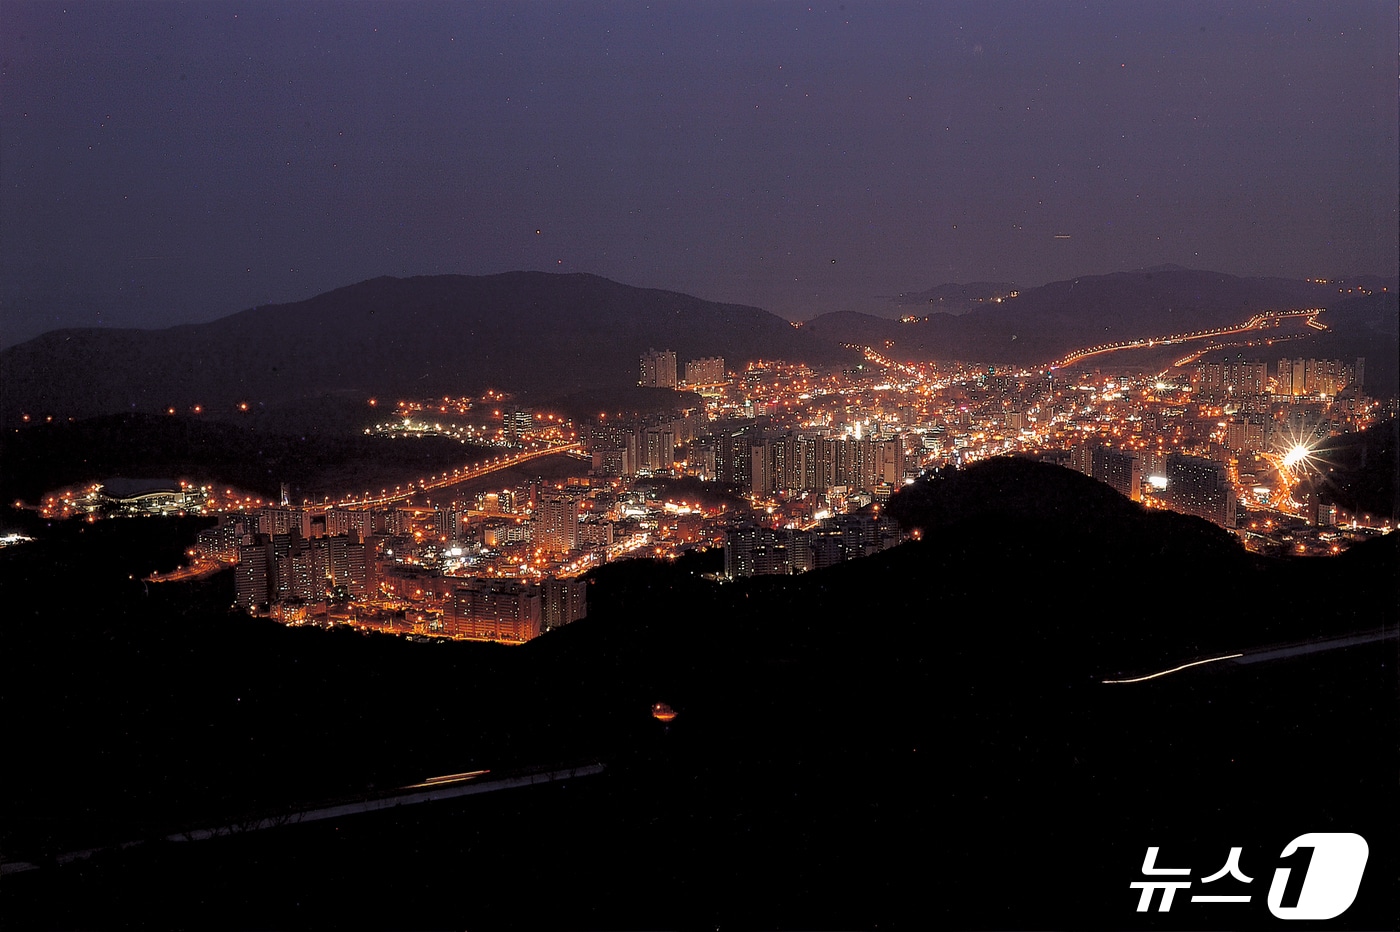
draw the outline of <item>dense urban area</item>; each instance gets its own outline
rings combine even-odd
[[[687,550],[724,548],[720,578],[799,573],[889,548],[919,528],[903,530],[881,510],[896,490],[924,474],[1006,454],[1033,457],[1089,474],[1143,505],[1197,515],[1236,533],[1249,549],[1264,553],[1330,554],[1391,529],[1389,517],[1347,513],[1318,496],[1330,439],[1360,431],[1396,411],[1364,393],[1365,359],[1231,357],[1198,362],[1199,352],[1154,376],[1131,364],[1115,369],[1103,354],[1150,343],[1088,348],[1059,366],[1028,370],[980,364],[906,364],[861,346],[862,364],[824,369],[774,360],[730,368],[721,357],[678,361],[675,351],[650,349],[639,359],[638,386],[677,390],[677,402],[649,415],[607,411],[578,420],[528,406],[506,393],[398,401],[386,418],[379,399],[366,399],[367,433],[393,443],[439,435],[499,453],[392,489],[353,491],[316,501],[266,500],[239,490],[192,483],[100,483],[52,492],[37,507],[46,517],[102,517],[179,513],[217,516],[217,524],[200,533],[187,566],[151,581],[195,578],[233,566],[237,607],[291,624],[346,624],[425,640],[460,639],[522,642],[587,615],[587,570],[624,557],[676,558]],[[571,457],[566,479],[532,479],[484,491],[463,492],[461,486],[544,457]]]

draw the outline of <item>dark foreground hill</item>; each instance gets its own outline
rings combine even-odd
[[[902,359],[959,359],[1032,365],[1049,363],[1072,349],[1113,341],[1168,335],[1244,321],[1260,310],[1333,306],[1347,298],[1331,285],[1275,278],[1243,278],[1215,272],[1167,267],[1082,277],[1023,290],[1017,297],[979,307],[962,315],[931,313],[917,323],[902,323],[855,313],[826,314],[809,322],[806,329],[829,341],[877,345],[894,340],[895,354]]]
[[[714,303],[674,292],[634,288],[594,276],[518,272],[483,277],[453,276],[373,279],[293,304],[258,307],[209,323],[152,331],[97,329],[55,331],[0,353],[0,418],[11,419],[24,413],[66,418],[135,411],[152,412],[201,406],[209,413],[232,412],[239,403],[278,405],[300,399],[333,396],[425,397],[476,392],[489,387],[552,396],[637,385],[639,355],[649,348],[675,350],[680,367],[687,359],[721,355],[733,366],[754,358],[784,358],[818,363],[844,358],[844,353],[793,329],[786,321],[756,308]]]
[[[1249,665],[1221,662],[1133,685],[1103,683],[1262,644],[1396,625],[1397,535],[1323,561],[1257,559],[1202,521],[1144,512],[1083,477],[1034,462],[987,463],[913,487],[895,513],[924,530],[923,541],[801,577],[708,583],[713,558],[611,564],[590,577],[590,617],[518,649],[405,642],[274,626],[221,612],[218,583],[170,590],[129,581],[147,551],[177,555],[189,528],[160,522],[53,528],[28,546],[0,552],[1,690],[9,766],[0,816],[7,858],[161,833],[173,822],[211,820],[479,767],[597,758],[609,769],[585,780],[194,844],[152,843],[0,880],[0,911],[18,927],[140,926],[500,928],[1278,928],[1263,899],[1285,843],[1306,832],[1360,832],[1371,856],[1356,904],[1329,929],[1394,928],[1396,916],[1396,672],[1394,641]],[[1238,846],[1253,902],[1241,905],[1177,903],[1167,914],[1135,912],[1146,848],[1199,883]],[[657,700],[679,712],[668,727],[648,714]]]

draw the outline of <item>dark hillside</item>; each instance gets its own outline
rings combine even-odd
[[[1215,272],[1168,267],[1075,278],[1021,291],[1017,297],[982,306],[959,316],[936,312],[915,323],[900,323],[860,314],[827,314],[808,322],[807,330],[828,341],[878,345],[894,339],[894,355],[901,359],[963,360],[1033,365],[1050,363],[1072,349],[1113,341],[1167,335],[1242,322],[1258,311],[1331,306],[1344,302],[1334,287],[1309,282],[1267,278],[1243,278]]]
[[[239,403],[280,405],[300,399],[342,396],[426,397],[476,392],[489,387],[559,398],[582,390],[636,386],[639,354],[650,348],[675,350],[679,367],[690,358],[721,355],[733,366],[755,358],[782,358],[821,363],[847,358],[845,353],[792,328],[786,321],[754,307],[713,303],[679,293],[635,288],[590,275],[520,272],[481,277],[447,276],[372,279],[293,304],[253,308],[213,322],[154,331],[116,330],[59,330],[0,352],[0,420],[7,422],[24,414],[65,418],[131,411],[150,412],[200,405],[213,416],[232,412]]]
[[[142,833],[173,818],[314,796],[505,762],[603,758],[608,772],[587,780],[175,848],[150,846],[5,878],[0,905],[24,925],[173,924],[215,899],[227,925],[642,928],[685,926],[839,927],[1078,928],[1261,926],[1271,919],[1261,899],[1237,915],[1202,909],[1141,917],[1131,888],[1149,844],[1212,871],[1232,846],[1245,846],[1245,874],[1268,877],[1285,842],[1306,831],[1357,831],[1370,841],[1372,871],[1340,929],[1388,928],[1395,917],[1395,670],[1393,641],[1248,666],[1224,662],[1137,685],[1105,685],[1104,677],[1149,673],[1219,652],[1396,624],[1396,534],[1329,560],[1257,560],[1206,523],[1143,511],[1090,479],[1030,461],[991,461],[908,488],[889,507],[925,532],[923,541],[800,577],[709,583],[693,561],[612,563],[590,576],[590,617],[517,649],[419,645],[273,626],[209,612],[219,597],[121,583],[131,559],[84,578],[52,547],[84,544],[101,553],[134,523],[69,530],[0,556],[7,614],[0,657],[10,759],[41,762],[13,773],[0,815],[8,854],[96,831]],[[988,873],[1024,864],[1014,896],[985,897]],[[154,544],[178,552],[179,535],[149,523]],[[58,579],[83,579],[63,603],[46,597]],[[659,699],[680,713],[668,728],[648,715]]]

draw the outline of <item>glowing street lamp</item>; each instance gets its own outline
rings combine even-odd
[[[1301,465],[1306,463],[1311,454],[1311,449],[1301,444],[1292,447],[1284,456],[1282,460],[1282,465],[1286,468],[1292,470]]]

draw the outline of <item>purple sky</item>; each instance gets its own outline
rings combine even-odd
[[[376,275],[571,270],[763,307],[792,318],[879,305],[879,296],[955,281],[998,280],[1029,286],[1070,276],[1169,263],[1249,275],[1394,274],[1397,264],[1397,16],[1394,2],[1240,3],[683,3],[29,3],[5,0],[0,26],[0,345],[64,325],[155,326],[210,319],[257,304],[295,300]]]

